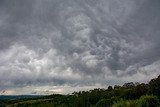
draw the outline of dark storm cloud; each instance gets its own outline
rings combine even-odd
[[[146,77],[151,78],[159,74],[160,56],[159,54],[160,50],[160,21],[159,23],[160,16],[159,7],[160,3],[159,0],[98,0],[31,0],[1,0],[0,3],[0,68],[0,85],[1,89],[17,87],[31,86],[35,84],[42,85],[57,85],[59,86],[67,84],[71,86],[73,85],[84,86],[82,85],[104,84],[110,85],[123,83],[125,81],[136,81],[131,78],[139,77],[138,81],[145,81]]]

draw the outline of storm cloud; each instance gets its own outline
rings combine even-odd
[[[49,94],[54,92],[61,93],[67,93],[73,91],[73,87],[77,87],[77,90],[89,89],[91,88],[119,84],[131,81],[146,82],[150,79],[160,74],[160,11],[160,0],[11,0],[1,0],[0,3],[0,91],[8,90],[8,94],[23,94],[24,92],[31,93]],[[38,90],[37,87],[41,87],[42,90]],[[25,90],[21,93],[17,90]],[[65,87],[68,91],[64,90]]]

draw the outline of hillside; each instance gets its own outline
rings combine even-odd
[[[1,107],[159,107],[160,105],[160,76],[156,77],[158,78],[153,79],[149,82],[147,84],[141,83],[142,84],[136,83],[132,83],[134,82],[129,83],[125,83],[123,86],[119,86],[115,85],[114,87],[110,86],[109,85],[108,89],[94,89],[89,91],[85,91],[75,92],[71,94],[73,95],[63,95],[55,94],[47,96],[42,96],[30,98],[26,98],[8,99],[1,99],[0,102]]]

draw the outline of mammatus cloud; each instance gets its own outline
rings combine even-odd
[[[132,81],[135,82],[146,82],[150,79],[157,76],[160,72],[160,54],[159,56],[160,48],[160,21],[159,23],[160,16],[159,7],[160,3],[159,0],[115,0],[56,0],[16,0],[12,1],[6,0],[1,0],[0,3],[0,69],[0,86],[1,94],[37,94],[68,93],[78,90],[83,90],[99,87],[106,87],[109,85],[121,84]],[[76,90],[72,87],[77,87]],[[22,90],[21,93],[17,90]]]

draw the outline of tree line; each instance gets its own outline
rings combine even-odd
[[[47,96],[44,96],[36,98],[22,99],[10,100],[6,101],[6,102],[1,100],[0,103],[1,105],[2,103],[7,107],[160,107],[160,100],[159,102],[160,96],[160,74],[158,77],[151,80],[147,83],[137,83],[129,82],[131,83],[126,83],[122,86],[114,85],[116,86],[110,86],[106,89],[101,89],[99,88],[87,91],[84,91],[74,92],[70,95],[65,95],[55,94]]]

